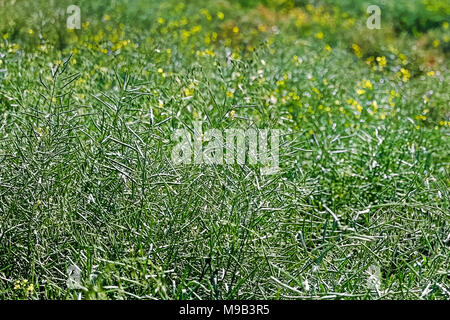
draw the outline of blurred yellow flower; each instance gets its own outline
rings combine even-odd
[[[380,67],[381,68],[385,67],[387,63],[386,61],[386,57],[384,56],[380,56],[382,57],[377,57],[376,60],[378,63],[378,64]]]
[[[364,79],[362,83],[363,87],[364,88],[369,89],[373,89],[373,86],[370,80]]]
[[[416,118],[416,120],[425,120],[428,118],[426,116],[422,115],[417,115]]]
[[[192,34],[194,34],[200,32],[202,30],[202,26],[198,25],[194,26],[191,30]]]
[[[373,108],[373,110],[375,113],[378,109],[378,105],[376,100],[374,100],[371,104]]]
[[[360,47],[356,44],[354,43],[352,46],[352,48],[354,52],[355,55],[359,58],[363,57],[362,56],[362,51]]]
[[[194,94],[194,90],[191,88],[185,88],[184,91],[184,93],[186,97],[191,96]]]
[[[404,68],[401,68],[397,75],[402,78],[402,80],[403,82],[407,82],[410,78],[411,76],[408,70]]]
[[[202,9],[200,10],[201,14],[203,14],[209,22],[210,21],[212,20],[212,16],[211,15],[207,9]]]
[[[370,56],[370,57],[366,59],[365,63],[370,66],[375,59],[373,56]],[[373,67],[372,68],[373,70]]]
[[[182,31],[182,36],[183,40],[186,40],[190,37],[191,33],[189,31],[185,30]]]

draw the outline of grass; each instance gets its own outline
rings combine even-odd
[[[426,1],[409,1],[410,5],[382,7],[382,30],[367,30],[363,1],[271,1],[194,1],[184,6],[177,1],[80,1],[82,29],[67,31],[65,8],[73,3],[36,1],[0,2],[0,267],[0,299],[448,299],[450,254],[449,165],[448,18],[444,1],[438,14]],[[194,120],[203,120],[205,129],[250,128],[282,129],[279,175],[261,175],[261,165],[174,165],[169,157],[174,146],[171,135],[176,128],[191,128]],[[73,287],[68,282],[70,268],[80,270],[80,279]]]

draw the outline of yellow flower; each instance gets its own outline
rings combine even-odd
[[[233,120],[235,115],[235,110],[232,110],[230,113],[230,119]]]
[[[354,43],[352,46],[354,53],[358,58],[361,58],[362,56],[362,51],[360,47],[356,44]]]
[[[325,50],[329,52],[333,51],[332,50],[332,49],[328,44],[326,45],[325,46]]]
[[[366,59],[366,64],[370,65],[375,59],[373,56],[370,56],[370,57]]]
[[[358,102],[355,106],[359,114],[360,113],[361,113],[363,109],[361,105],[360,105]]]
[[[406,64],[408,61],[407,62],[407,57],[403,54],[399,54],[399,57],[402,63],[402,64]]]
[[[435,72],[434,71],[430,71],[426,74],[431,77],[435,75]]]
[[[33,292],[34,290],[34,286],[35,285],[31,284],[27,287],[27,293],[29,294]]]
[[[159,24],[164,24],[165,20],[163,19],[165,18],[159,17],[158,16],[157,21]]]
[[[191,96],[194,94],[194,90],[190,88],[185,88],[184,91],[184,93],[186,97]]]
[[[446,29],[448,29],[449,25],[449,23],[448,22],[444,22],[443,24],[443,28]]]
[[[234,33],[238,33],[239,31],[239,27],[238,26],[234,26],[232,30]]]
[[[314,36],[318,39],[323,39],[324,35],[322,32],[319,32]]]
[[[381,68],[385,67],[387,62],[386,61],[386,57],[384,56],[380,57],[377,57],[376,60],[378,63],[378,64],[380,67]]]
[[[365,92],[365,90],[361,89],[357,89],[356,92],[360,95],[364,94]]]
[[[428,118],[426,116],[422,115],[417,115],[416,118],[416,120],[425,120]]]
[[[209,22],[210,21],[212,20],[212,17],[207,9],[202,9],[200,10],[201,14],[203,14]]]
[[[226,96],[229,97],[233,97],[234,95],[234,93],[228,90],[227,89]]]
[[[400,97],[400,94],[395,91],[396,90],[391,90],[390,95],[393,97],[397,96],[395,97]]]
[[[377,101],[375,99],[372,103],[372,105],[374,109],[375,113],[377,111],[378,107]]]
[[[29,29],[28,32],[29,34],[33,34],[34,33],[33,29]]]
[[[217,14],[217,17],[221,20],[223,20],[225,16],[224,17],[224,13],[219,11]]]
[[[408,70],[404,68],[401,68],[399,73],[398,74],[399,77],[402,77],[402,81],[405,82],[407,82],[411,76]]]
[[[373,86],[370,80],[364,79],[362,83],[363,87],[364,88],[369,89],[373,89]]]
[[[191,33],[189,31],[185,30],[182,31],[182,36],[183,40],[186,40],[190,37]]]
[[[191,30],[192,34],[194,34],[201,31],[202,29],[203,28],[199,25],[194,26]]]
[[[158,68],[157,72],[159,73],[163,73],[163,69],[162,68]]]

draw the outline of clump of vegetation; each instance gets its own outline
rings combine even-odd
[[[450,220],[449,199],[449,137],[450,117],[448,89],[448,8],[445,2],[414,1],[380,4],[382,11],[381,29],[367,30],[365,1],[196,1],[185,4],[175,1],[80,1],[81,29],[66,29],[68,1],[2,1],[0,24],[0,299],[443,299],[449,299]],[[228,165],[172,164],[173,131],[180,128],[192,129],[195,120],[207,127],[224,131],[230,128],[281,129],[284,133],[280,142],[280,172],[264,176],[261,164]],[[73,282],[68,270],[80,270]]]

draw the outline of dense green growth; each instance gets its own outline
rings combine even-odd
[[[81,10],[81,30],[66,29],[67,8],[73,1],[0,1],[0,299],[148,298],[153,299],[280,299],[284,298],[363,299],[448,299],[450,255],[449,154],[450,115],[449,102],[449,7],[447,1],[399,1],[382,3],[381,30],[366,28],[366,1],[333,1],[188,1],[76,1]],[[192,128],[193,120],[203,120],[205,129],[250,128],[283,129],[279,175],[261,175],[261,165],[174,165],[170,158],[174,128]],[[80,284],[68,286],[68,267],[81,269]]]

